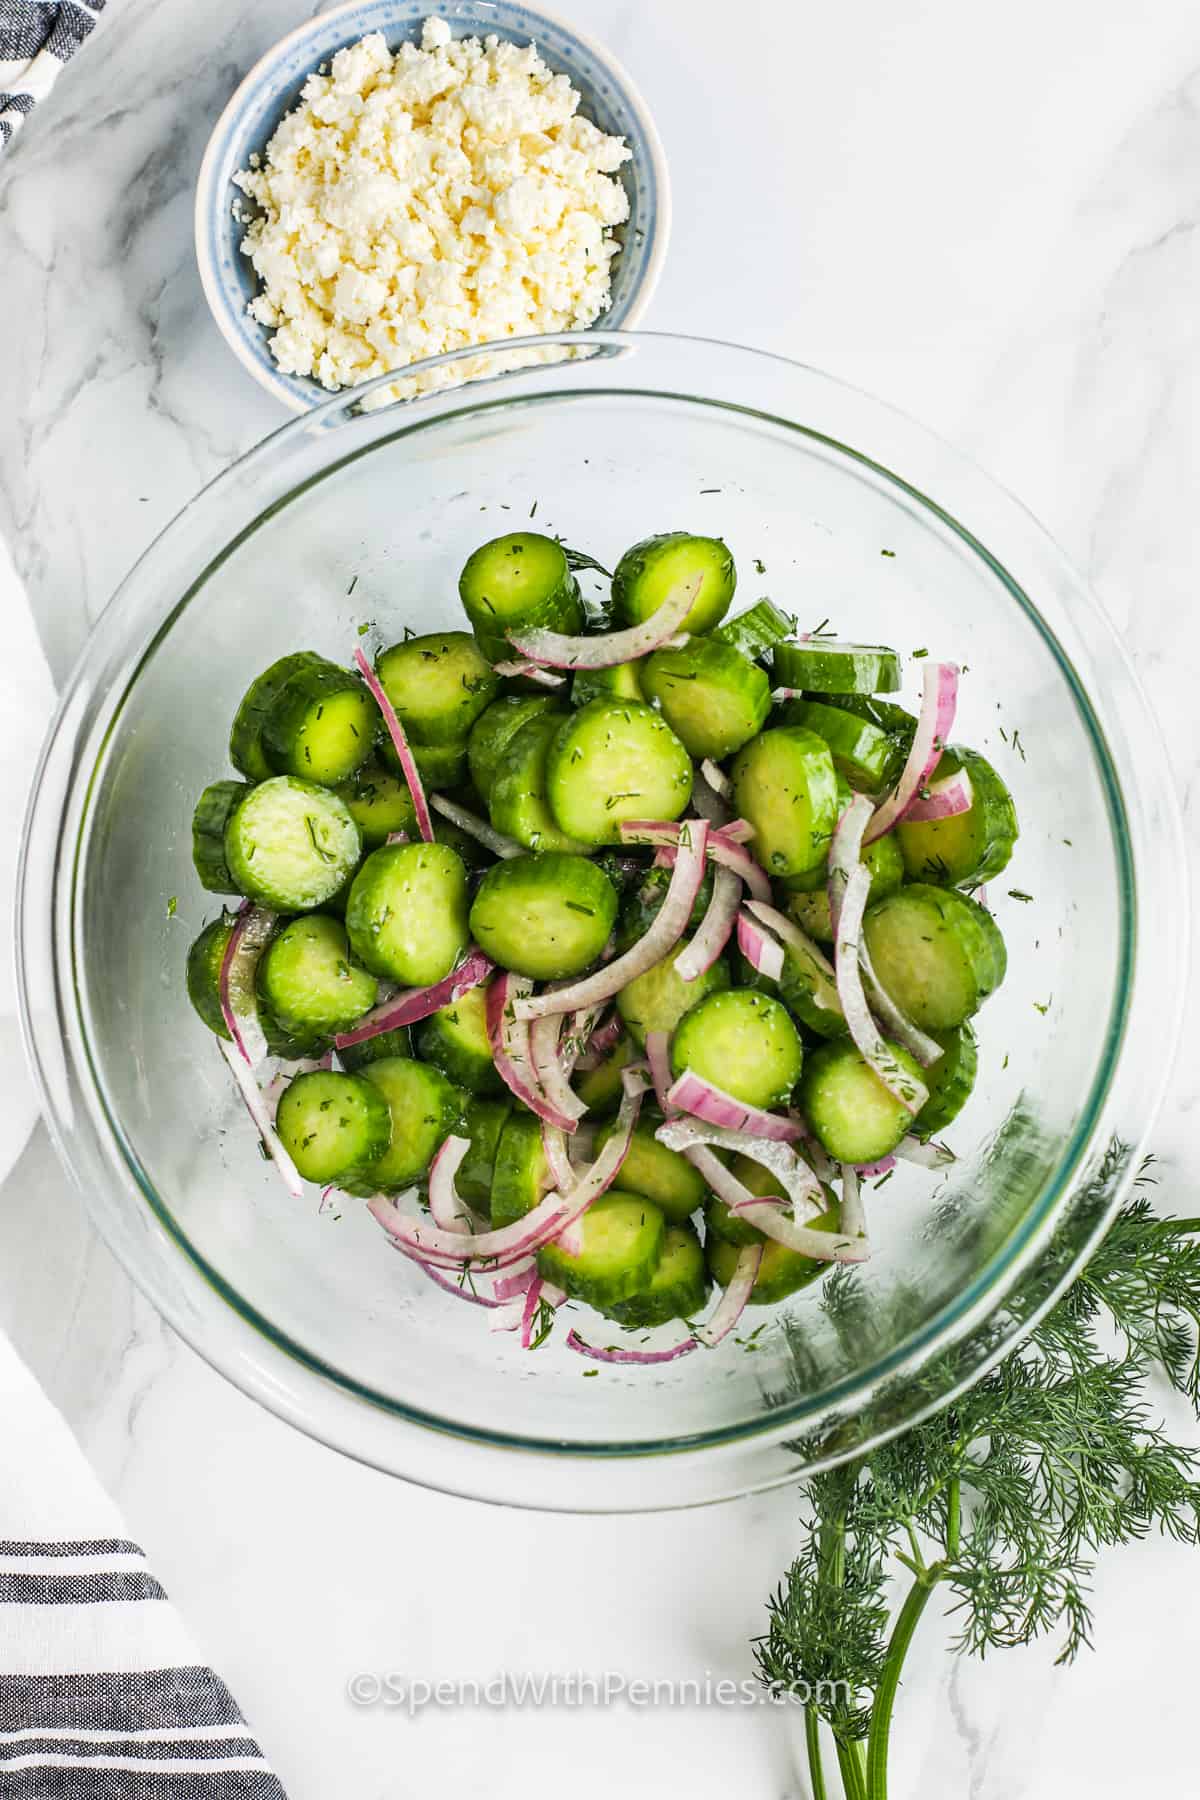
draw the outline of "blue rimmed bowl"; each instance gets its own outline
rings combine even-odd
[[[196,254],[202,286],[216,324],[230,348],[258,383],[298,413],[330,396],[315,379],[282,373],[271,355],[268,332],[247,310],[260,285],[252,264],[239,248],[245,229],[244,200],[233,179],[255,153],[262,153],[283,117],[297,104],[306,78],[342,48],[379,31],[391,47],[418,38],[427,17],[445,18],[456,37],[493,35],[522,45],[534,40],[548,67],[567,76],[581,95],[581,112],[607,133],[623,137],[633,154],[619,174],[629,197],[629,220],[616,232],[623,249],[613,263],[611,304],[596,323],[607,329],[632,328],[642,316],[660,276],[670,233],[670,196],[664,152],[647,107],[626,72],[602,46],[556,15],[505,0],[349,0],[299,25],[261,57],[234,92],[209,140],[198,177],[194,218]]]

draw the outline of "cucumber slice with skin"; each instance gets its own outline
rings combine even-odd
[[[733,810],[755,828],[750,848],[771,877],[798,875],[819,867],[825,862],[837,820],[837,784],[831,754],[823,740],[799,726],[767,729],[740,750],[731,770]]]
[[[912,1127],[912,1116],[902,1103],[891,1094],[851,1042],[824,1044],[810,1054],[800,1085],[799,1102],[813,1133],[834,1161],[845,1163],[872,1163],[890,1154]],[[920,1066],[904,1048],[890,1042],[888,1047],[899,1064],[917,1081],[924,1081]]]
[[[373,973],[407,986],[425,987],[441,979],[453,969],[468,944],[468,900],[466,868],[461,857],[446,843],[387,845],[369,854],[354,879],[345,914],[350,943],[359,960]]]
[[[370,755],[378,728],[378,715],[373,699],[359,678],[331,663],[323,662],[295,669],[274,696],[262,726],[262,749],[275,774],[288,774],[333,787],[350,777]]]
[[[713,639],[728,644],[753,661],[768,659],[775,645],[787,641],[795,633],[797,621],[794,616],[786,614],[765,597],[734,618],[727,619],[712,632]]]
[[[225,853],[228,867],[241,892],[259,905],[281,911],[303,911],[324,905],[340,890],[360,860],[362,848],[360,832],[345,803],[327,788],[292,776],[279,775],[259,783],[236,806],[225,829]]]
[[[719,761],[741,749],[762,728],[770,710],[770,686],[764,670],[732,646],[710,638],[694,637],[680,647],[660,649],[646,658],[641,682],[647,698],[657,703],[665,719],[691,756]]]
[[[784,964],[779,984],[780,996],[788,1010],[801,1025],[823,1038],[836,1038],[844,1035],[847,1028],[835,978],[810,950],[788,943],[784,947]]]
[[[700,593],[679,629],[695,634],[711,630],[726,615],[736,587],[736,571],[733,556],[722,540],[679,532],[671,532],[641,540],[622,555],[613,573],[612,592],[616,612],[625,623],[633,626],[651,617],[680,583],[702,576]]]
[[[529,720],[516,733],[500,754],[488,798],[489,816],[494,827],[532,850],[582,852],[589,846],[560,829],[551,812],[547,800],[547,767],[550,748],[562,719],[557,710]]]
[[[779,644],[772,653],[775,685],[832,694],[876,694],[898,691],[902,685],[902,662],[895,651],[887,647],[861,645],[830,639],[811,639],[805,643]]]
[[[658,1110],[644,1109],[632,1136],[629,1150],[621,1167],[621,1186],[654,1201],[671,1225],[684,1223],[705,1201],[709,1190],[701,1176],[682,1154],[658,1142],[654,1134],[664,1120]],[[615,1129],[615,1123],[607,1123],[596,1133],[595,1150],[599,1152]]]
[[[408,1027],[397,1027],[380,1033],[355,1045],[341,1048],[337,1054],[346,1071],[355,1072],[362,1070],[368,1063],[395,1057],[411,1058],[412,1052],[411,1032]]]
[[[724,958],[719,958],[695,980],[686,983],[675,971],[675,962],[689,941],[685,939],[676,945],[667,957],[625,986],[616,997],[617,1010],[638,1046],[644,1048],[647,1034],[652,1031],[671,1033],[689,1010],[706,997],[728,988],[730,984],[729,967]]]
[[[491,1194],[491,1223],[497,1229],[515,1222],[532,1210],[553,1185],[545,1152],[541,1122],[527,1111],[513,1111],[503,1125],[496,1148]]]
[[[403,832],[414,838],[417,834],[415,809],[406,783],[400,775],[370,761],[336,790],[359,827],[364,846],[368,849],[378,848],[392,833]]]
[[[905,754],[895,735],[850,711],[821,702],[792,700],[779,709],[779,719],[782,724],[800,726],[815,733],[829,746],[836,771],[843,776],[852,789],[876,795],[895,781],[902,769]]]
[[[628,1329],[651,1329],[677,1318],[686,1319],[701,1311],[707,1299],[711,1284],[699,1238],[691,1225],[667,1223],[660,1259],[648,1285],[630,1298],[611,1307],[608,1316]]]
[[[650,927],[662,906],[669,886],[672,872],[669,868],[651,866],[643,869],[634,877],[621,909],[618,928],[618,949],[623,952],[643,936]],[[688,931],[696,930],[701,923],[711,899],[714,873],[708,868],[702,881],[688,921]]]
[[[469,915],[472,934],[482,949],[500,966],[539,980],[556,980],[583,971],[599,957],[615,925],[618,902],[615,888],[603,871],[585,857],[559,852],[514,857],[495,863],[482,879]]]
[[[224,1022],[219,999],[219,983],[220,971],[233,925],[232,919],[222,915],[205,926],[189,948],[186,969],[186,981],[188,996],[195,1011],[208,1030],[230,1042],[230,1034]]]
[[[468,762],[472,781],[483,801],[487,802],[504,750],[525,723],[549,711],[560,712],[556,699],[548,694],[510,694],[493,701],[480,716],[472,728],[468,740]]]
[[[932,780],[939,782],[964,769],[971,782],[972,805],[966,812],[940,821],[902,821],[894,828],[906,872],[911,880],[945,886],[974,886],[996,878],[1008,864],[1019,833],[1015,808],[1010,792],[992,766],[978,753],[956,745],[945,749]]]
[[[263,729],[268,714],[278,694],[288,679],[302,667],[323,665],[324,660],[314,652],[304,651],[286,655],[274,663],[251,683],[238,707],[231,730],[229,749],[230,760],[236,768],[253,782],[262,782],[275,773],[263,747]]]
[[[316,912],[290,921],[275,934],[259,961],[257,976],[258,994],[283,1028],[298,1037],[329,1036],[348,1028],[377,1002],[378,985],[374,977],[352,959],[345,929],[339,919]]]
[[[470,1203],[486,1212],[490,1210],[497,1152],[503,1130],[512,1113],[511,1101],[474,1098],[468,1102],[463,1129],[470,1142],[470,1147],[459,1168],[456,1178],[456,1187],[461,1196]]]
[[[495,1096],[505,1093],[504,1085],[494,1065],[486,1021],[486,997],[488,984],[484,983],[468,991],[424,1020],[417,1029],[416,1044],[420,1057],[440,1068],[454,1081],[471,1092],[483,1096]]]
[[[435,745],[414,744],[410,746],[422,783],[426,790],[444,790],[460,786],[469,776],[469,761],[467,740]],[[399,770],[399,760],[389,738],[382,745],[384,760],[388,765]]]
[[[943,1055],[924,1072],[922,1078],[930,1096],[916,1117],[912,1130],[920,1137],[926,1139],[943,1130],[957,1118],[970,1096],[976,1079],[978,1059],[975,1035],[968,1022],[949,1031],[939,1031],[931,1034],[943,1050]]]
[[[732,1211],[718,1195],[712,1195],[705,1208],[706,1233],[740,1249],[754,1243],[767,1241],[765,1234],[739,1214]],[[781,1192],[780,1182],[764,1166],[740,1154],[731,1161],[731,1173],[756,1197],[780,1196]],[[838,1215],[838,1202],[831,1188],[822,1184],[827,1206],[825,1216]]]
[[[675,1031],[671,1047],[672,1071],[677,1078],[688,1070],[719,1087],[748,1106],[767,1109],[787,1102],[801,1074],[804,1058],[802,1041],[786,1008],[771,996],[749,989],[732,989],[707,996],[685,1014]]]
[[[825,1276],[833,1265],[800,1254],[779,1243],[766,1238],[757,1276],[747,1302],[751,1306],[773,1305]],[[707,1239],[705,1253],[708,1267],[715,1281],[724,1288],[733,1279],[740,1249],[713,1234]],[[834,1232],[840,1230],[840,1212],[836,1207],[811,1221],[811,1229]]]
[[[651,707],[634,702],[596,700],[564,719],[553,736],[546,763],[546,797],[558,829],[587,845],[619,844],[621,821],[642,818],[679,819],[690,801],[694,775],[691,758],[669,725]]]
[[[374,1084],[389,1105],[390,1131],[386,1149],[353,1183],[342,1181],[347,1190],[355,1193],[396,1192],[417,1182],[427,1171],[432,1158],[447,1135],[461,1130],[467,1097],[441,1071],[414,1060],[396,1057],[374,1061],[362,1069],[360,1079]]]
[[[368,1169],[387,1151],[391,1129],[389,1106],[380,1090],[365,1079],[352,1074],[318,1071],[299,1075],[288,1086],[280,1099],[276,1121],[277,1132],[302,1178],[320,1184],[362,1180]]]
[[[649,1287],[663,1252],[666,1222],[660,1209],[643,1197],[612,1188],[583,1213],[577,1227],[579,1248],[572,1253],[555,1241],[543,1246],[536,1255],[539,1274],[565,1291],[569,1295],[605,1311]]]
[[[864,916],[864,937],[879,983],[899,1008],[924,1031],[950,1030],[972,1016],[1001,982],[1007,968],[1004,939],[989,912],[956,890],[911,883],[872,906]]]
[[[591,1114],[604,1116],[616,1111],[623,1093],[622,1071],[639,1056],[638,1047],[630,1036],[622,1036],[595,1069],[577,1073],[574,1079],[574,1089]]]
[[[409,638],[384,650],[375,661],[379,678],[411,743],[429,746],[464,743],[477,719],[500,692],[500,680],[469,633],[452,631]]]
[[[252,784],[233,780],[221,780],[206,787],[196,804],[192,820],[192,851],[194,867],[202,886],[208,891],[220,894],[236,894],[239,890],[226,862],[224,844],[225,829],[236,806],[252,791]]]
[[[827,868],[823,867],[809,876],[792,878],[782,884],[788,891],[787,910],[801,928],[819,943],[832,944],[833,936],[827,885]],[[899,889],[904,880],[904,863],[895,834],[889,833],[864,848],[861,859],[871,871],[868,905]]]
[[[604,669],[575,671],[571,687],[571,704],[578,708],[596,699],[619,699],[645,703],[650,697],[643,689],[641,674],[645,662],[627,662]]]
[[[583,629],[584,615],[578,584],[568,565],[562,546],[554,539],[532,532],[517,532],[491,540],[474,551],[464,567],[458,586],[461,600],[483,655],[491,663],[514,658],[508,639],[513,631],[542,627],[576,635]]]

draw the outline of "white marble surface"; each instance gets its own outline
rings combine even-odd
[[[1031,505],[1087,572],[1122,629],[1158,709],[1189,809],[1199,794],[1196,451],[1200,410],[1200,18],[1188,0],[1013,0],[1001,10],[937,0],[802,9],[778,0],[558,0],[625,59],[657,112],[672,165],[678,214],[673,255],[648,324],[789,351],[881,393],[966,447]],[[391,1799],[422,1789],[507,1800],[564,1780],[578,1800],[624,1790],[797,1797],[806,1791],[788,1718],[764,1709],[396,1714],[351,1706],[344,1687],[355,1670],[458,1676],[508,1668],[679,1675],[748,1673],[747,1640],[794,1541],[795,1498],[787,1492],[696,1515],[607,1520],[501,1514],[390,1483],[294,1435],[221,1383],[159,1323],[97,1241],[39,1129],[0,1198],[0,1317],[69,1418],[206,1648],[236,1689],[296,1800]],[[55,669],[62,673],[125,566],[197,487],[280,419],[226,352],[205,314],[190,249],[190,192],[207,129],[242,70],[305,10],[304,0],[113,0],[101,30],[0,167],[0,532],[10,540]],[[1012,1800],[1186,1789],[1198,1620],[1194,1553],[1154,1543],[1109,1562],[1098,1581],[1099,1650],[1065,1673],[1041,1650],[974,1666],[949,1661],[930,1620],[905,1691],[895,1794]],[[416,1541],[474,1544],[488,1570],[489,1606],[473,1608],[470,1582],[374,1549],[372,1526],[385,1519]],[[1178,1074],[1157,1141],[1180,1188],[1197,1172],[1190,1140],[1200,1083],[1191,1060]]]

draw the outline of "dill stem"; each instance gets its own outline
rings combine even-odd
[[[888,1645],[882,1676],[874,1698],[868,1742],[865,1800],[887,1800],[890,1733],[895,1701],[903,1665],[917,1625],[935,1587],[946,1572],[946,1562],[938,1562],[924,1569],[916,1576],[894,1625]]]
[[[947,1561],[952,1562],[956,1559],[959,1551],[961,1531],[961,1480],[956,1476],[950,1481],[947,1499],[947,1535],[946,1539]]]
[[[827,1800],[827,1790],[824,1777],[819,1732],[819,1715],[815,1706],[810,1704],[805,1707],[805,1739],[812,1800]]]
[[[868,1800],[868,1793],[859,1752],[856,1743],[834,1736],[846,1800]]]

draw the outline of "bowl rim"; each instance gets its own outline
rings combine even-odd
[[[257,383],[298,417],[360,389],[326,390],[310,377],[288,377],[276,367],[262,338],[265,356],[256,355],[253,345],[264,328],[250,321],[244,309],[234,310],[210,253],[210,226],[224,203],[217,187],[217,165],[249,94],[269,78],[278,57],[333,20],[360,11],[364,0],[339,0],[339,4],[304,20],[269,46],[241,79],[213,126],[199,165],[193,204],[193,245],[200,282],[209,313],[227,347]],[[621,88],[642,134],[655,180],[656,226],[647,246],[644,269],[621,318],[619,330],[636,328],[653,298],[665,266],[673,219],[669,170],[665,151],[652,113],[640,90],[618,58],[598,39],[553,9],[519,0],[522,9],[577,40]],[[458,13],[441,11],[444,0],[427,0],[426,16],[453,19]],[[586,331],[610,329],[604,313]],[[297,391],[296,382],[304,382],[312,392],[307,400]],[[466,347],[444,354],[453,358],[461,356]]]
[[[522,1453],[525,1464],[627,1467],[663,1459],[696,1467],[698,1458],[711,1460],[722,1452],[750,1452],[756,1446],[778,1447],[795,1430],[798,1416],[811,1401],[797,1404],[736,1425],[672,1438],[621,1444],[568,1443],[476,1428],[421,1413],[418,1409],[373,1393],[291,1340],[287,1334],[228,1296],[226,1281],[213,1281],[213,1269],[140,1182],[135,1160],[131,1163],[118,1122],[112,1121],[101,1090],[99,1097],[104,1115],[114,1133],[124,1170],[143,1191],[157,1224],[171,1235],[194,1276],[211,1289],[215,1287],[232,1315],[275,1355],[339,1391],[344,1398],[396,1431],[427,1442],[439,1438],[467,1456],[500,1455],[512,1462],[514,1450]],[[1116,630],[1088,585],[1030,510],[966,455],[894,407],[841,380],[792,359],[758,349],[676,334],[597,331],[594,337],[579,333],[560,333],[527,340],[514,340],[496,348],[559,345],[579,353],[603,355],[607,340],[610,350],[659,343],[717,350],[775,365],[823,385],[832,393],[858,400],[898,429],[949,459],[948,481],[956,476],[980,483],[1013,514],[1024,531],[1035,535],[1038,546],[1068,575],[1103,636],[1105,650],[1114,657],[1138,710],[1138,724],[1165,780],[1161,792],[1168,842],[1159,847],[1182,874],[1175,917],[1164,922],[1163,930],[1173,927],[1181,954],[1186,962],[1186,878],[1180,809],[1156,721]],[[959,1312],[949,1319],[945,1307],[902,1346],[906,1358],[931,1355],[1000,1310],[1014,1286],[1048,1244],[1072,1197],[1071,1182],[1086,1171],[1086,1157],[1096,1147],[1122,1066],[1119,1053],[1124,1045],[1139,957],[1130,966],[1135,978],[1114,1003],[1107,1034],[1114,1042],[1090,1086],[1086,1124],[1079,1122],[1051,1180],[1055,1205],[1047,1211],[1045,1196],[988,1261],[998,1267],[985,1285],[978,1275],[972,1285],[973,1298],[963,1295]],[[910,481],[865,452],[790,418],[783,420],[792,427],[849,452],[853,458],[876,469],[943,521],[998,573],[1019,605],[1026,609],[1066,675],[1090,733],[1102,753],[1097,771],[1107,790],[1106,803],[1114,826],[1121,824],[1117,870],[1123,875],[1122,946],[1127,962],[1140,945],[1136,885],[1128,892],[1134,859],[1128,833],[1124,791],[1111,750],[1107,733],[1069,654],[1024,588],[969,529],[959,524],[956,516]],[[27,939],[31,908],[30,873],[37,802],[59,734],[73,729],[72,710],[79,689],[85,688],[89,649],[120,609],[112,606],[101,616],[66,685],[39,762],[26,815],[18,872],[18,973],[23,1035],[55,1145],[68,1170],[86,1196],[88,1190],[70,1143],[78,1136],[55,1103],[53,1088],[44,1064],[39,1031],[35,1026]],[[198,1353],[237,1387],[317,1438],[388,1472],[474,1497],[497,1498],[496,1493],[458,1475],[451,1479],[415,1472],[410,1463],[402,1468],[380,1448],[369,1451],[281,1398],[268,1380],[255,1381],[181,1315],[183,1308],[168,1306],[151,1282],[130,1266],[89,1201],[89,1212],[137,1285]],[[1156,1072],[1149,1080],[1145,1108],[1130,1148],[1135,1152],[1144,1143],[1165,1091],[1181,1024],[1184,997],[1182,981],[1167,996],[1165,1015],[1158,1020],[1160,1048],[1167,1052],[1156,1063]],[[369,392],[396,379],[388,373],[357,389],[333,396],[318,411],[281,424],[222,473],[210,487],[227,482],[239,468],[266,453],[275,440],[321,428],[323,416],[354,411]],[[1125,1169],[1106,1192],[1105,1211],[1075,1245],[1049,1293],[1038,1304],[1038,1314],[1053,1302],[1099,1235],[1133,1179],[1136,1162]],[[639,1500],[631,1507],[617,1505],[616,1510],[644,1510],[657,1506],[699,1504],[770,1486],[795,1477],[795,1466],[766,1478],[742,1478],[696,1500]],[[860,1395],[865,1406],[896,1371],[878,1364],[862,1376],[844,1379],[820,1399],[831,1407]],[[489,404],[483,396],[496,383],[508,384],[504,397],[493,404],[520,404],[523,398],[510,386],[533,372],[519,371],[471,383],[482,391],[477,406]],[[878,1431],[872,1442],[891,1436],[953,1397],[949,1389],[896,1423]],[[969,1385],[1011,1347],[1012,1335],[997,1347],[986,1351],[953,1391]],[[409,403],[435,415],[465,392],[462,387],[424,396]],[[163,530],[133,566],[114,598],[119,599],[151,552],[186,515],[194,500]],[[615,1510],[612,1505],[593,1506],[543,1497],[514,1502],[533,1506],[564,1505],[567,1510]],[[461,349],[413,366],[403,373],[458,359],[473,352]],[[64,840],[55,855],[54,881],[61,879],[60,852],[75,861]],[[61,1019],[55,1015],[56,1051],[66,1054]],[[94,1088],[96,1076],[85,1034],[83,1048]],[[198,582],[171,606],[171,614],[195,592]],[[897,1350],[881,1358],[884,1364],[895,1365]],[[166,622],[160,616],[155,636],[156,641]],[[1036,1316],[1029,1311],[1022,1315],[1025,1326]],[[865,1447],[860,1443],[844,1453],[850,1456]],[[50,943],[57,945],[60,935],[53,929]],[[68,904],[74,912],[73,887]],[[90,787],[92,774],[81,784]],[[79,775],[73,770],[72,787]]]

